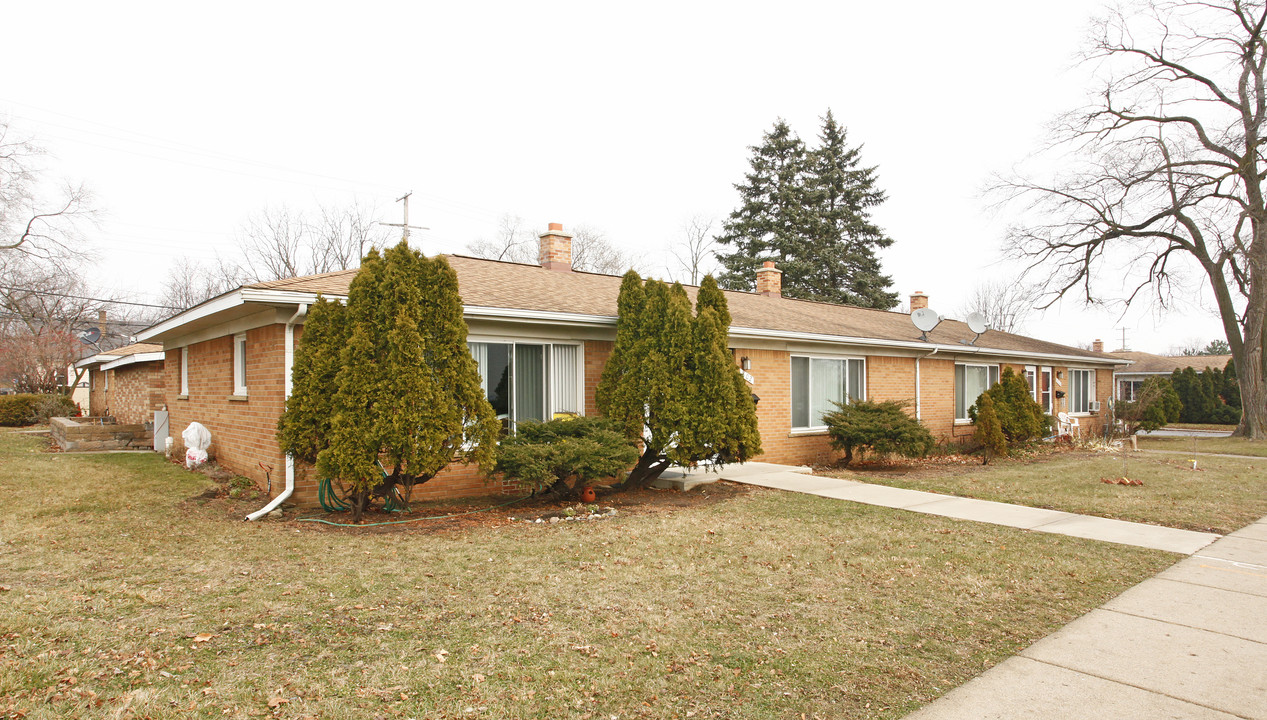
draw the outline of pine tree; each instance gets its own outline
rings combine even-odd
[[[465,345],[467,332],[454,271],[443,258],[428,259],[403,242],[380,256],[375,250],[366,257],[350,287],[346,315],[347,340],[341,352],[328,430],[316,459],[318,472],[341,483],[349,493],[355,521],[359,520],[373,495],[380,494],[408,505],[412,488],[430,479],[459,456],[491,469],[500,425],[480,388],[478,370]],[[393,469],[386,476],[379,468],[380,459]]]
[[[1040,405],[1033,399],[1027,382],[1023,376],[1015,373],[1011,367],[1004,367],[1000,380],[986,391],[983,395],[989,395],[1002,433],[1008,442],[1024,442],[1041,436],[1049,429],[1049,422]],[[979,402],[969,409],[970,420],[977,421],[980,409]]]
[[[694,347],[688,363],[691,397],[686,422],[679,435],[673,458],[675,463],[692,466],[706,460],[720,465],[745,461],[761,452],[760,437],[752,394],[729,350],[728,335],[730,319],[726,297],[710,274],[705,277],[698,292],[693,330]]]
[[[876,167],[860,167],[860,148],[846,146],[846,129],[838,125],[830,109],[823,120],[819,146],[810,152],[807,191],[809,206],[809,247],[816,258],[813,279],[814,292],[805,298],[888,310],[897,304],[897,293],[888,291],[893,278],[883,274],[875,250],[892,246],[893,240],[871,221],[870,210],[886,200],[885,192],[877,188]]]
[[[808,168],[808,152],[803,142],[792,131],[784,120],[778,119],[771,131],[763,136],[761,145],[751,147],[750,170],[745,176],[745,182],[734,186],[741,196],[741,205],[723,222],[722,233],[716,239],[721,244],[735,248],[731,253],[718,253],[717,258],[725,270],[721,277],[721,284],[729,289],[750,290],[755,286],[755,273],[764,260],[775,259],[782,273],[783,294],[793,297],[801,297],[797,293],[807,286],[807,280],[815,271],[813,258],[801,257],[806,235],[806,176]]]
[[[983,393],[977,401],[978,408],[974,433],[974,437],[983,447],[983,464],[988,464],[992,457],[1004,455],[1007,453],[1007,441],[1004,435],[999,417],[996,413],[993,399],[989,393]]]
[[[729,315],[724,296],[711,279],[706,279],[698,301],[699,312],[694,317],[684,288],[647,279],[645,286],[632,270],[624,279],[618,302],[617,340],[596,390],[596,401],[601,412],[619,425],[627,438],[643,442],[643,451],[625,483],[638,487],[653,481],[671,464],[693,465],[702,461],[741,462],[761,451],[753,400],[726,346]]]
[[[309,309],[295,353],[292,377],[292,392],[286,403],[285,411],[279,419],[277,438],[281,449],[299,461],[313,465],[329,434],[333,410],[333,399],[337,389],[337,376],[342,366],[341,355],[349,340],[344,304],[319,297]]]
[[[819,147],[808,149],[781,118],[764,137],[761,145],[751,147],[750,169],[743,183],[735,185],[741,196],[741,204],[725,222],[717,242],[734,250],[717,254],[726,271],[720,279],[724,288],[747,290],[754,288],[756,271],[764,260],[775,260],[782,274],[783,296],[888,309],[896,304],[897,294],[887,290],[893,280],[882,273],[875,251],[894,242],[870,219],[870,211],[886,198],[877,186],[876,167],[861,167],[860,149],[846,146],[846,130],[837,124],[830,110],[824,118]]]

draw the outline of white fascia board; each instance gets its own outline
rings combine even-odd
[[[106,370],[113,369],[136,363],[149,362],[165,360],[165,352],[153,352],[151,353],[136,353],[119,358],[111,362],[107,362],[101,366],[101,370]]]
[[[1093,364],[1120,365],[1121,361],[1059,354],[1052,354],[994,348],[962,344],[942,344],[918,341],[907,341],[860,337],[855,337],[731,326],[730,335],[737,337],[764,338],[777,338],[837,344],[848,344],[886,348],[895,348],[919,350],[936,350],[940,352],[966,354],[985,354],[1009,357],[1068,361],[1074,364]]]
[[[104,353],[100,353],[78,361],[73,365],[78,368],[85,368],[104,363],[106,363],[118,358],[120,356]]]
[[[188,323],[244,304],[244,289],[240,288],[198,305],[144,330],[137,335],[137,342],[144,342],[159,335],[172,331]]]
[[[584,314],[477,306],[464,306],[464,316],[483,319],[508,320],[516,320],[524,322],[557,324],[592,327],[615,327],[617,318],[613,316],[599,316]]]

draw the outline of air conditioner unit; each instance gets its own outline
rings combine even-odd
[[[1101,403],[1098,401],[1089,401],[1089,412],[1099,412],[1101,409]]]

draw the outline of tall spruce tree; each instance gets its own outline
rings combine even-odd
[[[726,342],[729,319],[725,298],[711,278],[706,278],[698,303],[699,315],[692,316],[690,302],[682,285],[649,280],[644,284],[636,272],[630,271],[624,278],[618,302],[617,341],[595,392],[599,410],[618,424],[629,439],[643,442],[643,451],[625,483],[635,488],[650,483],[672,464],[693,465],[708,459],[720,463],[743,461],[761,451],[753,400],[729,353]]]
[[[751,147],[750,170],[736,187],[741,196],[741,204],[724,223],[717,242],[734,250],[717,254],[725,270],[720,283],[729,289],[750,290],[755,286],[755,273],[764,260],[775,260],[782,273],[783,296],[888,309],[896,305],[897,294],[888,290],[892,278],[883,274],[875,250],[890,246],[893,240],[871,221],[870,212],[886,198],[877,186],[876,167],[861,167],[860,149],[847,147],[846,130],[836,122],[830,110],[824,118],[818,146],[809,150],[781,118],[758,146]]]
[[[478,371],[466,345],[466,331],[455,273],[443,258],[428,259],[403,242],[383,255],[371,250],[350,286],[347,307],[340,312],[318,302],[306,325],[296,360],[294,391],[279,426],[279,442],[299,459],[316,461],[317,472],[339,482],[349,494],[355,520],[359,520],[374,493],[389,496],[407,505],[413,487],[430,479],[462,454],[464,460],[491,469],[500,426],[480,387]],[[380,460],[392,469],[385,478],[379,467]]]

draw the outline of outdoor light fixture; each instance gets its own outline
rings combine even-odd
[[[746,371],[751,369],[750,365],[750,359],[746,356],[742,356],[740,362],[741,369]]]

